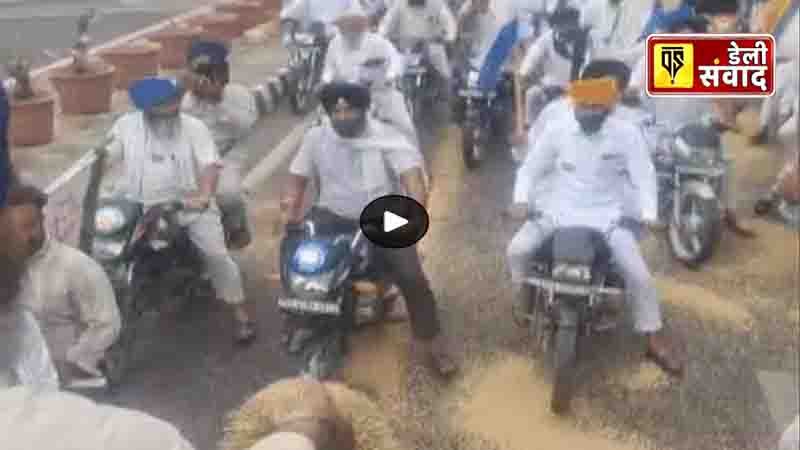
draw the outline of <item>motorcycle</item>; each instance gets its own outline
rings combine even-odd
[[[724,159],[719,133],[704,125],[686,125],[675,133],[659,132],[654,161],[658,182],[660,220],[668,226],[667,233],[669,245],[674,257],[691,268],[696,268],[710,258],[721,240],[722,228],[722,206],[720,200],[729,162]]]
[[[590,228],[578,227],[558,228],[551,238],[541,247],[533,258],[531,273],[524,282],[532,287],[530,301],[522,315],[538,349],[549,357],[553,378],[553,384],[550,408],[555,414],[564,414],[568,409],[575,384],[575,372],[579,357],[581,340],[588,339],[595,333],[611,331],[616,327],[615,323],[603,323],[603,318],[620,310],[624,302],[624,284],[615,267],[604,235]],[[514,311],[519,325],[519,311]]]
[[[348,350],[348,337],[355,329],[382,321],[391,304],[383,298],[386,290],[375,269],[370,264],[370,247],[360,228],[355,233],[351,227],[333,227],[318,232],[316,223],[312,220],[306,220],[301,227],[287,228],[287,236],[298,236],[284,241],[286,246],[281,257],[281,277],[284,293],[278,300],[278,306],[288,322],[302,322],[311,335],[306,339],[302,349],[304,365],[303,374],[322,380],[330,378],[337,369],[341,367]]]
[[[427,108],[431,107],[436,99],[441,97],[437,87],[436,75],[427,54],[427,46],[425,42],[419,42],[404,52],[406,66],[403,74],[399,82],[399,89],[404,95],[407,109],[415,124],[419,127],[424,121],[424,115]]]
[[[92,257],[100,263],[108,275],[115,290],[122,320],[122,329],[118,340],[109,351],[106,360],[106,377],[111,388],[117,388],[122,382],[131,362],[139,328],[146,313],[159,313],[164,309],[179,311],[191,301],[214,298],[214,289],[205,274],[205,267],[201,253],[189,238],[185,225],[181,224],[179,217],[184,208],[181,202],[169,202],[152,206],[146,212],[141,204],[119,197],[114,197],[100,200],[95,216],[95,234],[92,250]]]
[[[465,166],[469,169],[475,169],[481,164],[485,152],[493,142],[499,142],[506,148],[511,148],[507,141],[512,121],[513,107],[513,82],[511,74],[506,72],[495,90],[487,90],[479,87],[479,69],[470,66],[467,72],[466,82],[464,87],[457,92],[464,109],[462,125],[462,153]]]
[[[292,81],[289,91],[289,97],[293,112],[297,115],[306,115],[313,107],[315,93],[321,80],[328,40],[325,25],[321,23],[316,23],[312,25],[310,32],[306,33],[297,32],[297,22],[286,19],[285,23],[288,28],[289,68],[293,74]]]

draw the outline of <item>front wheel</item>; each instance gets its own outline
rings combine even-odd
[[[469,125],[465,125],[462,129],[462,152],[464,163],[467,169],[471,170],[476,168],[480,165],[482,156],[482,142],[481,129],[479,126]]]
[[[135,295],[132,289],[126,288],[119,296],[120,313],[122,321],[122,329],[118,339],[107,352],[104,363],[104,375],[106,376],[108,389],[113,393],[117,391],[123,382],[132,362],[138,329],[141,315],[136,306],[136,302]]]
[[[716,198],[707,198],[689,190],[683,196],[677,218],[673,215],[669,225],[668,238],[672,252],[675,258],[691,268],[696,268],[711,257],[721,238],[722,226],[722,218],[719,203]]]
[[[562,415],[568,411],[574,388],[574,378],[577,361],[577,348],[579,324],[577,312],[561,307],[559,322],[566,322],[566,325],[558,325],[552,338],[553,364],[553,387],[550,408],[553,413]],[[568,318],[564,315],[575,316]]]
[[[342,332],[333,332],[309,344],[306,359],[306,365],[304,370],[304,374],[321,381],[330,379],[343,364],[346,345],[345,341],[346,337]]]

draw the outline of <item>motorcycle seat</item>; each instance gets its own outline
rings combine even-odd
[[[611,253],[603,233],[587,227],[569,227],[558,230],[542,244],[535,254],[534,261],[550,263],[555,260],[567,263],[585,265],[596,267],[609,264],[611,259]]]

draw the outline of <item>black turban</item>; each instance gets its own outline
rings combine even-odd
[[[339,102],[343,101],[349,106],[358,109],[365,110],[369,108],[371,101],[370,90],[366,87],[355,83],[343,82],[332,82],[322,87],[319,97],[321,104],[328,114],[332,113]]]

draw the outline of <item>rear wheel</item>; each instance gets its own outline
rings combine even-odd
[[[571,325],[558,326],[554,334],[552,343],[554,380],[550,407],[552,412],[559,415],[564,414],[568,411],[574,388],[574,375],[577,362],[578,320],[578,313],[562,306],[560,313],[562,316],[558,322],[565,321]],[[568,318],[564,315],[573,316]]]
[[[721,212],[717,198],[709,199],[688,191],[682,198],[678,221],[673,217],[669,225],[668,236],[671,250],[675,258],[692,268],[696,268],[711,257],[721,238],[722,228]]]

